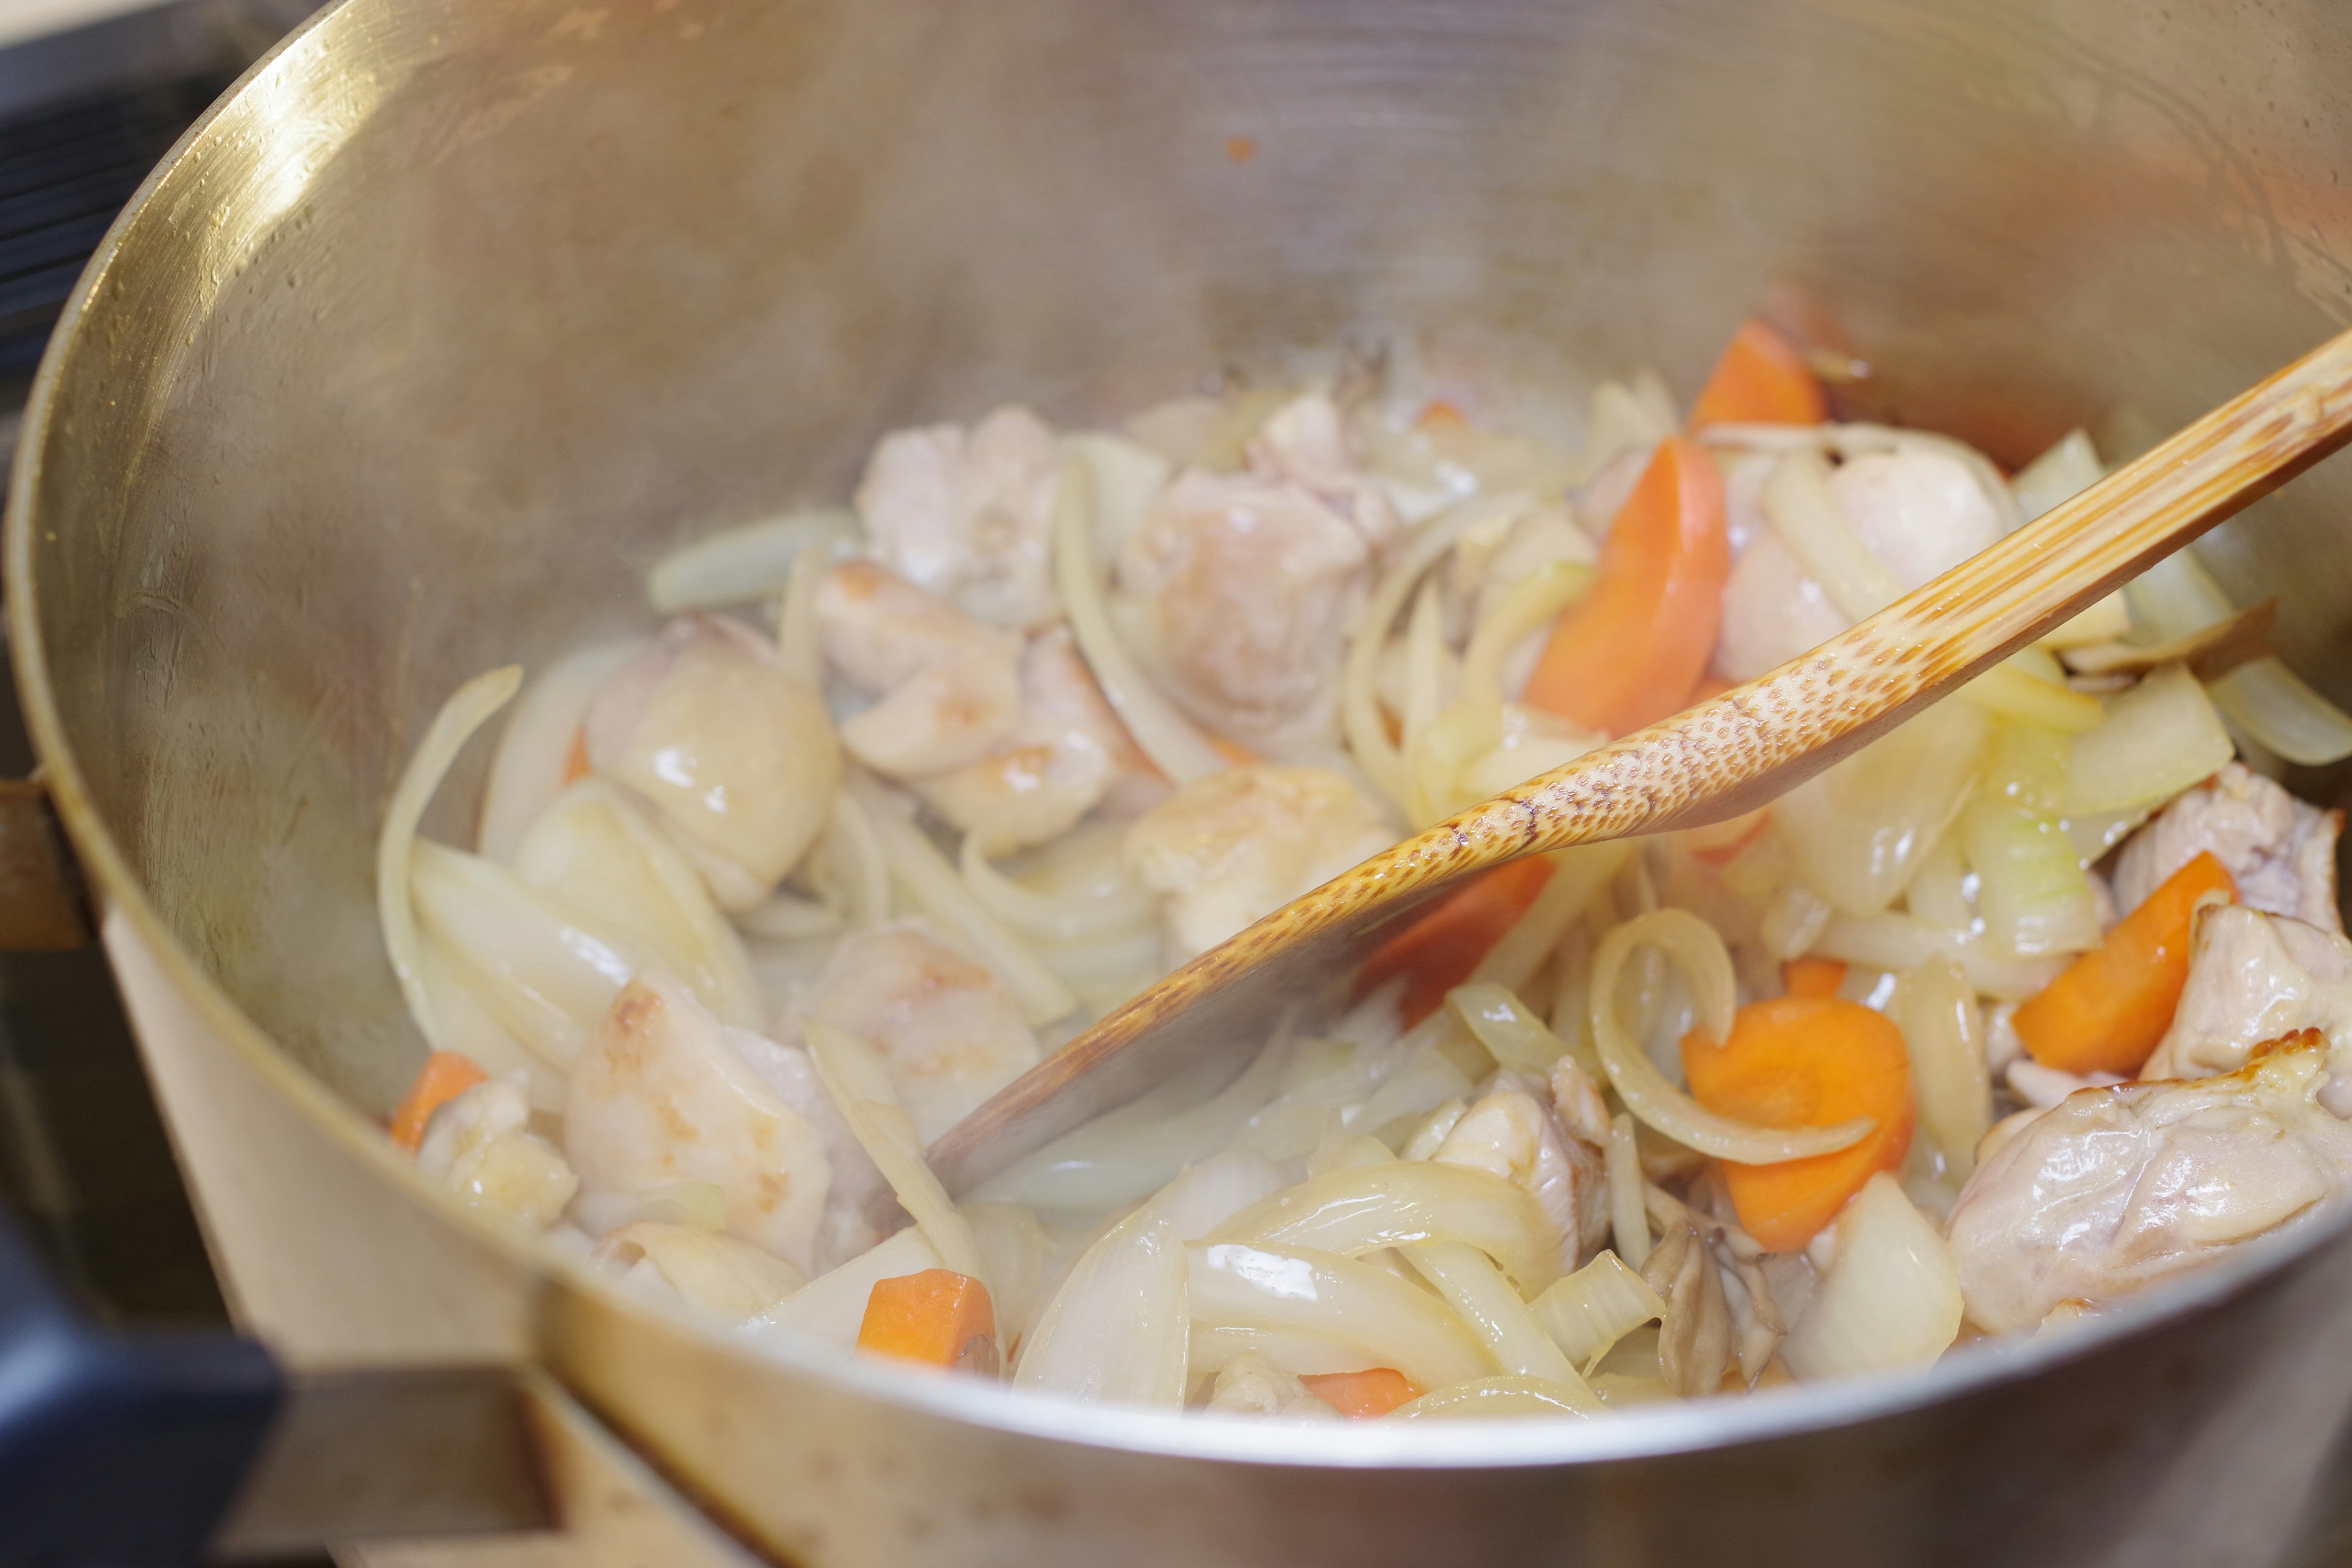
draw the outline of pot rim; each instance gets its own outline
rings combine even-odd
[[[1902,1415],[2032,1375],[2227,1300],[2352,1227],[2352,1212],[2251,1245],[2234,1258],[2137,1296],[2062,1333],[1983,1342],[1953,1352],[1922,1372],[1799,1384],[1749,1396],[1629,1408],[1601,1422],[1464,1419],[1428,1424],[1293,1423],[1086,1405],[1009,1387],[901,1372],[778,1337],[756,1342],[687,1308],[637,1296],[582,1259],[463,1203],[398,1154],[379,1126],[297,1063],[210,977],[160,916],[90,796],[55,699],[41,629],[36,542],[44,526],[37,504],[58,389],[79,348],[108,319],[92,302],[157,199],[216,145],[268,123],[268,100],[294,103],[318,83],[302,75],[350,34],[370,31],[369,11],[401,0],[336,0],[279,40],[185,132],[116,217],[63,309],[30,389],[7,496],[0,559],[18,691],[44,782],[105,912],[119,913],[152,953],[171,986],[257,1074],[347,1153],[477,1241],[528,1268],[536,1279],[586,1294],[625,1317],[650,1320],[715,1349],[909,1411],[1024,1436],[1174,1458],[1300,1468],[1443,1469],[1565,1466],[1724,1448]],[[365,122],[364,114],[341,128],[345,139]]]

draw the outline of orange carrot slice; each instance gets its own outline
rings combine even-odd
[[[1827,1125],[1866,1115],[1876,1124],[1857,1144],[1830,1153],[1759,1166],[1725,1162],[1721,1167],[1741,1225],[1769,1251],[1801,1248],[1877,1171],[1899,1169],[1908,1148],[1916,1116],[1906,1042],[1895,1025],[1868,1007],[1832,996],[1791,995],[1748,1004],[1738,1011],[1730,1037],[1719,1045],[1694,1032],[1681,1045],[1690,1092],[1707,1110],[1774,1129]]]
[[[393,1115],[390,1125],[391,1137],[396,1145],[413,1155],[418,1151],[429,1118],[440,1106],[488,1079],[487,1072],[468,1057],[455,1052],[436,1051],[429,1055]]]
[[[1528,911],[1553,873],[1552,862],[1542,856],[1532,856],[1492,868],[1445,896],[1373,951],[1360,973],[1358,990],[1367,992],[1401,974],[1408,977],[1401,1006],[1408,1028],[1434,1012],[1453,988],[1467,981],[1490,948]]]
[[[942,1268],[880,1280],[873,1286],[856,1341],[858,1350],[943,1368],[962,1366],[992,1370],[997,1360],[992,1307],[985,1286],[977,1279]]]
[[[1822,387],[1801,353],[1780,334],[1752,318],[1743,323],[1724,350],[1694,405],[1690,419],[1691,429],[1724,423],[1822,424],[1828,418],[1827,402]]]
[[[1782,967],[1785,994],[1791,996],[1834,997],[1846,976],[1847,966],[1843,961],[1817,957],[1801,957],[1785,962]]]
[[[2209,850],[2179,869],[2038,994],[2019,1006],[2012,1019],[2019,1037],[2036,1063],[2072,1073],[2106,1072],[2127,1075],[2137,1072],[2168,1028],[2187,979],[2195,909],[2200,900],[2214,895],[2234,901],[2237,892],[2229,872]]]
[[[1377,1368],[1360,1372],[1307,1375],[1300,1379],[1309,1392],[1344,1415],[1355,1420],[1381,1417],[1420,1395],[1423,1391],[1397,1371],[1388,1368]]]
[[[1688,438],[1676,437],[1662,444],[1621,510],[1601,549],[1593,588],[1559,616],[1524,691],[1524,702],[1615,737],[1637,730],[1683,708],[1712,655],[1729,564],[1721,476],[1712,457]]]

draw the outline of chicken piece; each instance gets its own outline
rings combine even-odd
[[[745,627],[715,616],[678,617],[600,690],[588,709],[584,728],[588,759],[595,773],[627,786],[654,804],[703,872],[719,904],[732,910],[755,907],[799,860],[824,828],[843,773],[840,749],[823,698],[812,685],[787,673],[772,644]]]
[[[823,1273],[865,1253],[881,1239],[885,1232],[905,1223],[891,1187],[826,1091],[804,1045],[781,1042],[743,1030],[730,1029],[726,1036],[770,1090],[814,1129],[831,1173],[824,1212],[812,1249],[812,1272]]]
[[[1713,665],[1725,677],[1735,681],[1750,680],[1810,650],[1852,625],[1820,584],[1806,575],[1795,554],[1776,532],[1759,532],[1736,563],[1725,586],[1719,637]]]
[[[1006,405],[967,430],[952,424],[903,431],[886,437],[875,448],[854,500],[880,560],[907,581],[953,604],[960,611],[997,626],[1031,629],[1052,623],[1061,613],[1052,573],[1052,529],[1062,458],[1054,432],[1026,408]]]
[[[803,1009],[872,1046],[886,1058],[895,1092],[927,1145],[1040,1058],[1038,1041],[1023,1016],[1018,1001],[992,972],[954,952],[919,923],[902,921],[852,934],[835,950]]]
[[[436,1109],[427,1124],[415,1161],[420,1171],[456,1188],[468,1205],[511,1215],[536,1229],[545,1229],[560,1216],[579,1188],[579,1178],[554,1147],[529,1129],[530,1107],[524,1075],[517,1074],[477,1084]]]
[[[641,1220],[607,1234],[592,1253],[595,1261],[620,1273],[629,1283],[651,1293],[680,1300],[738,1322],[758,1317],[806,1282],[803,1273],[782,1259],[732,1237],[677,1224]]]
[[[1831,497],[1855,536],[1905,591],[1917,587],[1999,539],[2003,523],[1967,464],[1950,454],[1929,450],[1868,453],[1837,467],[1828,481]],[[1749,680],[1810,650],[1852,624],[1819,584],[1810,578],[1785,541],[1769,529],[1756,534],[1740,555],[1726,584],[1716,668],[1731,680]]]
[[[2256,1237],[2323,1224],[2352,1186],[2352,1127],[2316,1102],[2327,1073],[2326,1047],[2313,1032],[2258,1052],[2239,1072],[2189,1081],[2141,1082],[2079,1092],[2025,1124],[1977,1169],[1949,1215],[1948,1232],[1969,1320],[1993,1333],[2031,1329],[2066,1300],[2105,1303],[2216,1260],[2231,1247]]]
[[[853,757],[878,772],[901,779],[928,775],[978,762],[1011,741],[1020,713],[1019,663],[1023,645],[1018,635],[978,622],[946,602],[868,561],[850,561],[835,567],[818,591],[816,611],[824,656],[851,686],[879,700],[841,725],[841,742]]]
[[[1336,402],[1325,393],[1310,392],[1285,403],[1270,415],[1247,449],[1252,468],[1265,476],[1297,485],[1348,519],[1374,549],[1384,549],[1401,534],[1403,525],[1383,490],[1363,469]]]
[[[1307,1390],[1301,1379],[1279,1367],[1255,1350],[1236,1354],[1217,1373],[1206,1409],[1217,1413],[1320,1420],[1339,1418],[1338,1411]]]
[[[1098,689],[1066,627],[1055,627],[1030,639],[1019,664],[1020,712],[1008,747],[961,768],[914,781],[914,788],[937,813],[963,831],[979,833],[992,854],[1045,842],[1065,833],[1098,803],[1115,793],[1133,799],[1135,784],[1156,784],[1156,775]]]
[[[2206,784],[2186,791],[2130,838],[2118,853],[2113,889],[2119,910],[2127,914],[2165,880],[2200,853],[2210,850],[2231,875],[2243,905],[2341,933],[2344,929],[2336,900],[2335,849],[2343,817],[2297,800],[2280,785],[2232,761]]]
[[[1311,395],[1278,409],[1252,449],[1253,471],[1230,477],[1190,469],[1161,493],[1122,547],[1117,576],[1178,700],[1211,729],[1258,745],[1328,728],[1346,630],[1367,593],[1374,560],[1402,531],[1391,507],[1355,465],[1329,400]]]
[[[2262,1043],[2316,1028],[2331,1042],[2331,1058],[2339,1069],[2321,1093],[2322,1103],[2336,1114],[2352,1114],[2352,1058],[2339,1053],[2352,1053],[2352,942],[2336,931],[2240,906],[2216,905],[2200,911],[2192,939],[2189,978],[2169,1028],[2140,1072],[2143,1079],[2195,1079],[2241,1070]]]
[[[1658,1342],[1660,1373],[1671,1392],[1685,1398],[1714,1394],[1719,1389],[1734,1352],[1735,1326],[1714,1257],[1694,1221],[1687,1217],[1667,1226],[1640,1273],[1666,1303]]]
[[[2045,1109],[2057,1105],[2081,1089],[2110,1087],[2127,1080],[2120,1075],[2096,1071],[2083,1076],[2042,1065],[2021,1056],[2008,1063],[2004,1078],[2009,1088],[2026,1106]]]
[[[1135,823],[1124,840],[1123,856],[1147,888],[1168,896],[1166,912],[1173,949],[1188,960],[1394,841],[1394,835],[1382,816],[1345,776],[1325,769],[1255,764],[1223,770],[1190,783]]]
[[[1564,1131],[1540,1097],[1540,1088],[1515,1074],[1502,1073],[1454,1123],[1430,1157],[1431,1161],[1478,1168],[1509,1180],[1532,1195],[1554,1226],[1561,1272],[1572,1272],[1607,1231],[1609,1223],[1605,1167],[1601,1150]]]
[[[565,1121],[566,1152],[589,1191],[626,1195],[688,1181],[717,1186],[724,1197],[726,1231],[812,1273],[832,1184],[832,1166],[817,1130],[769,1088],[735,1042],[739,1033],[723,1027],[680,984],[648,971],[622,989],[596,1037],[573,1063]]]

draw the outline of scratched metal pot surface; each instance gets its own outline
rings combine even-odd
[[[1879,0],[1005,0],[950,6],[914,0],[348,0],[283,47],[191,141],[119,231],[51,351],[10,510],[11,605],[36,731],[83,856],[114,903],[241,1008],[240,1049],[287,1058],[337,1093],[329,1130],[358,1150],[420,1055],[375,939],[370,845],[385,785],[439,700],[465,676],[642,618],[641,569],[696,531],[845,491],[877,432],[1022,397],[1063,420],[1109,414],[1297,349],[1436,331],[1543,366],[1660,366],[1686,391],[1735,321],[1760,301],[1872,363],[1862,409],[1968,435],[2013,463],[2076,421],[2127,453],[2352,317],[2352,212],[2336,177],[2352,148],[2352,10],[2321,0],[2241,7],[2101,0],[1958,6]],[[2245,1267],[2063,1342],[1951,1357],[1929,1377],[1575,1424],[1340,1430],[1309,1456],[1294,1434],[1056,1405],[746,1351],[606,1292],[548,1254],[544,1356],[596,1408],[755,1542],[809,1563],[2260,1563],[2328,1512],[2352,1387],[2352,1243]],[[2231,587],[2279,594],[2287,651],[2343,700],[2352,468],[2337,461],[2251,513],[2210,548]],[[460,834],[479,764],[456,780],[438,828]]]

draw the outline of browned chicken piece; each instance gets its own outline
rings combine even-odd
[[[2127,914],[2161,883],[2201,852],[2212,851],[2236,882],[2240,901],[2254,910],[2288,916],[2340,934],[2344,928],[2336,899],[2335,847],[2341,826],[2341,814],[2314,807],[2238,763],[2228,763],[2209,783],[2183,793],[2128,841],[2118,854],[2113,886],[2118,910]]]
[[[1061,605],[1054,584],[1050,541],[1062,455],[1053,431],[1026,408],[1007,405],[968,428],[947,425],[896,432],[877,445],[855,500],[878,559],[908,581],[986,623],[1014,628],[1042,627],[1058,618]]]
[[[834,952],[803,1008],[874,1047],[885,1058],[898,1099],[927,1144],[1039,1059],[1039,1046],[1013,994],[992,972],[953,950],[919,921],[874,927],[846,937]]]
[[[2352,942],[2336,931],[2239,906],[2213,906],[2200,911],[2193,936],[2189,976],[2169,1029],[2140,1073],[2141,1079],[2197,1079],[2242,1069],[2261,1044],[2315,1028],[2331,1044],[2330,1058],[2340,1070],[2320,1091],[2321,1103],[2338,1115],[2352,1114]]]
[[[2312,1032],[2258,1052],[2237,1072],[2187,1081],[2147,1081],[2080,1091],[2022,1125],[1979,1167],[1952,1210],[1948,1228],[1969,1320],[1991,1333],[2029,1330],[2066,1301],[2102,1304],[2212,1263],[2231,1248],[2266,1236],[2323,1224],[2352,1188],[2352,1127],[2317,1101],[2327,1074],[2326,1044]]]
[[[840,725],[842,744],[857,761],[895,779],[920,777],[976,763],[1011,742],[1020,713],[1019,665],[1024,644],[1017,634],[982,623],[872,562],[850,561],[835,567],[819,589],[816,608],[824,658],[848,684],[877,700]]]

